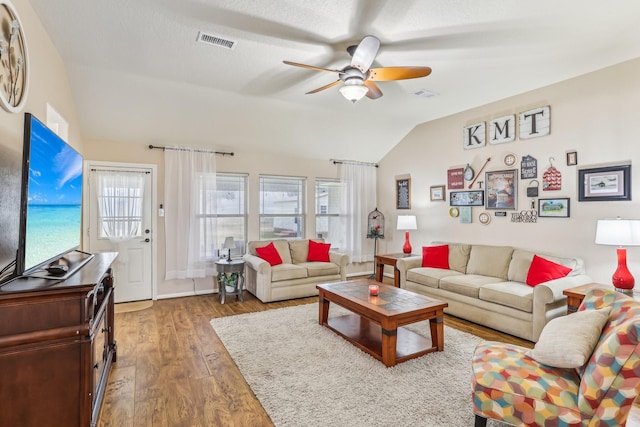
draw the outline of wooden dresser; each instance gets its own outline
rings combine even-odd
[[[66,280],[59,281],[36,278],[19,278],[0,287],[0,401],[2,405],[0,412],[0,426],[44,426],[87,427],[96,425],[111,365],[116,359],[116,344],[114,338],[114,283],[111,267],[117,253],[99,253],[78,271]]]

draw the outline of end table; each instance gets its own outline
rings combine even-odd
[[[413,254],[396,253],[392,254],[380,254],[375,256],[375,279],[378,283],[383,281],[384,266],[387,265],[392,266],[394,270],[394,284],[396,287],[400,287],[400,282],[399,271],[396,267],[397,261],[399,258],[403,258],[411,256],[416,256]]]
[[[245,261],[241,259],[231,260],[221,259],[215,262],[216,266],[219,297],[222,304],[225,304],[227,295],[231,296],[235,295],[239,301],[244,302],[243,292],[244,282],[244,273]],[[233,289],[230,291],[227,289]]]

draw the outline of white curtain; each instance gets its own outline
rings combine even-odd
[[[369,251],[366,243],[367,225],[367,217],[369,212],[376,208],[376,168],[366,165],[342,163],[340,173],[341,187],[342,191],[341,212],[342,227],[345,238],[345,253],[349,254],[351,262],[364,262],[373,260],[373,251]]]
[[[215,228],[209,215],[216,213],[216,170],[215,153],[184,149],[166,149],[164,153],[165,163],[165,224],[166,246],[165,280],[213,276],[215,273],[215,263],[206,257],[207,248],[211,249],[217,240]]]

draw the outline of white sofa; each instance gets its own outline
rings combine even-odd
[[[447,313],[536,343],[543,328],[551,319],[566,314],[566,297],[562,294],[565,289],[592,282],[585,272],[583,260],[576,258],[570,258],[538,253],[537,255],[572,269],[566,277],[545,282],[533,287],[526,284],[527,275],[535,252],[504,246],[477,245],[460,243],[449,243],[449,269],[422,267],[422,255],[398,259],[397,266],[400,276],[400,287],[448,302]]]
[[[247,247],[248,253],[243,256],[247,266],[245,281],[246,289],[263,302],[269,302],[318,295],[317,284],[334,281],[346,281],[346,266],[349,260],[347,255],[333,252],[329,252],[330,262],[307,261],[309,239],[291,240],[278,239],[274,240],[250,241]],[[272,241],[284,263],[272,266],[266,261],[258,256],[255,249],[259,247],[268,246]],[[322,239],[312,239],[317,242],[322,242]]]

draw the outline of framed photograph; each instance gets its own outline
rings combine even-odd
[[[410,178],[406,178],[404,179],[396,179],[396,209],[411,209],[410,190]]]
[[[566,153],[566,165],[568,166],[572,166],[577,165],[577,152],[575,151],[571,151]]]
[[[484,206],[484,190],[475,190],[473,191],[466,191],[450,192],[450,206]]]
[[[517,209],[517,169],[510,170],[494,171],[485,173],[486,206],[487,209]]]
[[[460,223],[472,223],[472,207],[466,206],[464,207],[460,207]]]
[[[446,194],[444,185],[440,185],[436,186],[431,186],[430,189],[430,200],[433,201],[445,201]]]
[[[578,201],[608,201],[631,200],[631,164],[614,166],[594,168],[586,168],[578,170]]]
[[[570,198],[554,198],[552,199],[538,199],[538,217],[545,217],[566,218],[570,217]]]

